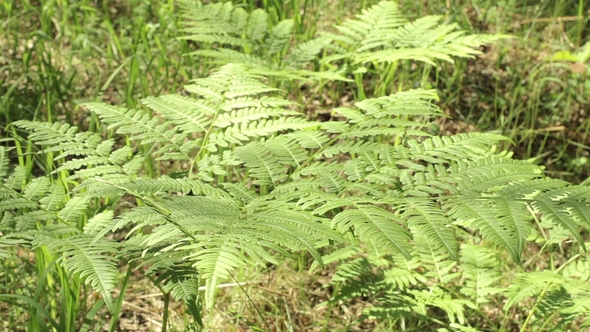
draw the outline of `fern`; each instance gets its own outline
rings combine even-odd
[[[452,57],[468,57],[480,53],[475,48],[498,39],[503,36],[479,35],[466,35],[464,31],[458,30],[456,24],[441,24],[442,16],[428,16],[420,18],[413,22],[408,22],[401,16],[397,3],[390,1],[383,1],[378,4],[366,10],[354,19],[348,19],[342,24],[335,27],[338,33],[324,33],[323,35],[334,40],[338,47],[334,48],[334,54],[323,59],[323,63],[343,59],[350,59],[354,64],[393,62],[401,60],[414,60],[434,64],[434,60],[441,60],[453,62]]]
[[[370,296],[376,307],[365,310],[365,317],[430,318],[433,312],[445,314],[437,317],[468,329],[466,313],[492,300],[498,288],[489,253],[484,249],[458,245],[465,230],[479,232],[483,238],[508,251],[517,263],[533,230],[533,216],[541,215],[541,224],[566,230],[584,246],[579,230],[588,226],[588,189],[545,177],[540,167],[512,159],[509,153],[498,151],[495,146],[505,138],[497,135],[476,133],[437,138],[424,130],[430,117],[440,115],[433,90],[411,90],[384,97],[363,100],[353,108],[338,108],[336,119],[319,123],[305,119],[294,104],[280,97],[280,91],[262,82],[264,77],[242,65],[231,65],[186,87],[193,97],[173,95],[144,99],[145,108],[129,110],[94,102],[85,105],[103,121],[103,129],[112,129],[116,136],[106,140],[98,133],[81,133],[70,125],[20,121],[13,125],[32,132],[28,137],[53,161],[56,171],[45,177],[32,178],[23,167],[8,170],[6,159],[0,159],[2,229],[0,248],[17,244],[50,250],[67,271],[79,275],[101,294],[112,309],[111,293],[118,259],[130,260],[163,277],[153,279],[164,292],[186,303],[198,321],[200,287],[204,283],[206,306],[213,306],[219,283],[231,277],[236,269],[252,265],[276,264],[296,251],[306,251],[320,264],[351,258],[351,263],[342,265],[334,280],[345,284],[338,301],[361,295]],[[507,309],[540,292],[547,274],[527,274],[510,289]],[[547,302],[539,303],[541,310],[550,311],[561,294],[558,287],[551,287]],[[444,286],[462,279],[475,291],[460,288],[453,293]],[[126,231],[127,239],[120,244],[106,238],[110,232]],[[166,170],[171,162],[177,165],[174,173],[151,176],[152,170]],[[335,245],[344,250],[322,258],[322,248]],[[581,315],[587,309],[581,308],[562,314]],[[579,298],[571,293],[571,304]]]
[[[273,25],[268,23],[268,15],[263,9],[257,9],[250,13],[239,7],[235,7],[230,1],[205,5],[199,1],[195,2],[181,1],[180,3],[183,14],[184,34],[181,38],[198,42],[203,48],[190,54],[208,58],[219,64],[238,63],[247,65],[253,73],[257,73],[284,79],[313,79],[348,80],[337,71],[326,71],[320,72],[306,69],[332,41],[328,38],[320,38],[301,43],[292,48],[294,20],[290,19],[283,20]]]
[[[523,307],[527,324],[540,330],[552,324],[564,327],[578,320],[589,326],[590,275],[585,256],[578,252],[558,267],[532,272],[504,261],[503,250],[509,254],[514,264],[519,266],[531,240],[549,247],[572,237],[585,251],[584,232],[590,227],[590,189],[544,176],[543,168],[517,159],[496,146],[507,138],[491,133],[470,133],[439,137],[430,132],[431,120],[442,115],[435,90],[416,89],[368,99],[362,94],[363,75],[370,67],[395,69],[399,61],[410,60],[431,64],[479,54],[477,47],[505,36],[468,35],[454,24],[441,24],[442,16],[428,16],[409,22],[401,16],[396,3],[385,0],[313,39],[295,42],[292,19],[270,24],[267,13],[259,9],[249,13],[229,1],[207,4],[197,1],[181,1],[185,37],[199,44],[194,54],[224,65],[207,77],[194,79],[185,89],[189,96],[171,95],[144,98],[138,110],[97,103],[83,105],[101,120],[97,132],[81,131],[69,124],[19,121],[10,124],[31,142],[31,152],[45,157],[46,176],[37,176],[28,168],[9,165],[9,149],[0,146],[0,259],[10,258],[19,247],[46,252],[64,275],[75,276],[101,294],[110,312],[117,313],[112,294],[120,265],[128,264],[147,276],[164,294],[184,303],[197,323],[201,323],[201,302],[212,308],[221,282],[234,277],[237,269],[275,264],[301,250],[315,259],[311,269],[339,262],[331,282],[337,291],[330,304],[361,298],[370,303],[359,318],[392,319],[402,327],[409,318],[440,325],[440,330],[471,331],[475,315],[487,320],[485,307],[504,304],[503,313]],[[311,121],[297,104],[284,98],[285,93],[272,85],[275,78],[350,81],[346,75],[355,76],[360,100],[354,106],[333,108],[331,121]],[[125,235],[120,242],[112,240],[112,234]],[[508,285],[502,274],[515,277]]]
[[[35,240],[31,243],[35,247],[46,247],[58,257],[57,262],[62,264],[64,268],[74,274],[78,274],[97,291],[101,293],[108,309],[114,311],[114,305],[110,291],[115,287],[115,278],[118,273],[117,267],[115,262],[117,249],[116,242],[107,240],[102,238],[99,240],[83,234],[77,234],[76,228],[48,226],[35,235]]]
[[[491,296],[502,291],[498,284],[500,277],[497,269],[498,263],[494,256],[494,252],[484,247],[464,244],[461,249],[462,261],[460,267],[462,271],[462,276],[465,280],[465,285],[461,290],[462,293],[468,296],[477,304],[483,304],[489,302]]]
[[[503,37],[498,35],[468,35],[455,24],[441,24],[442,16],[428,16],[409,23],[401,15],[396,2],[384,1],[365,10],[354,19],[348,19],[341,25],[336,26],[337,33],[322,32],[320,37],[298,43],[291,48],[293,20],[283,20],[274,25],[269,25],[266,13],[260,8],[248,13],[229,2],[209,4],[181,2],[185,26],[183,38],[200,43],[204,47],[191,54],[209,58],[220,64],[239,63],[247,65],[255,72],[286,79],[314,79],[347,80],[340,72],[328,71],[310,71],[305,69],[325,51],[333,53],[321,59],[321,63],[334,67],[333,63],[338,60],[345,60],[354,66],[367,63],[397,62],[401,60],[414,60],[434,64],[435,59],[453,62],[452,57],[469,57],[481,53],[475,48]],[[342,69],[347,70],[346,64]]]

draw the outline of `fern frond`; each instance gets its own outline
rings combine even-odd
[[[195,133],[207,131],[210,124],[210,120],[207,116],[211,110],[215,108],[215,105],[210,105],[205,102],[199,103],[196,100],[190,104],[191,107],[181,107],[186,105],[186,103],[176,104],[176,98],[181,99],[183,102],[187,100],[186,98],[171,96],[166,96],[166,98],[161,97],[157,98],[151,97],[142,99],[142,103],[159,114],[171,124],[177,127],[178,130],[184,133]]]
[[[270,76],[280,75],[281,69],[274,63],[262,57],[250,54],[246,54],[242,52],[231,49],[223,48],[219,48],[212,50],[207,49],[194,51],[188,54],[203,57],[211,58],[213,63],[224,65],[229,63],[240,64],[246,66],[253,72],[260,71],[260,74],[267,74]]]
[[[404,255],[408,259],[410,259],[412,250],[409,241],[412,237],[410,233],[400,225],[405,225],[405,220],[394,214],[382,209],[375,207],[360,207],[357,209],[350,209],[342,211],[335,216],[332,221],[332,227],[336,228],[343,233],[352,228],[361,241],[372,244],[378,248],[380,248]]]
[[[245,32],[247,37],[251,40],[255,41],[260,40],[264,38],[267,32],[268,28],[268,14],[262,9],[258,8],[251,13],[246,28]]]
[[[252,142],[244,146],[236,148],[234,153],[238,158],[244,162],[249,171],[249,175],[256,179],[253,184],[260,185],[270,185],[275,186],[287,178],[286,170],[278,161],[275,156],[271,155],[267,147],[262,142]]]
[[[67,124],[60,125],[57,123],[53,124],[27,121],[22,120],[14,123],[17,127],[33,131],[29,136],[36,144],[44,146],[44,152],[59,152],[59,155],[53,159],[59,161],[71,156],[80,156],[83,158],[74,158],[61,162],[61,164],[53,173],[61,172],[66,170],[75,172],[67,178],[70,179],[89,177],[98,175],[119,173],[127,170],[119,165],[129,158],[129,149],[120,149],[115,151],[111,151],[114,144],[114,140],[108,140],[104,141],[100,135],[91,132],[77,133],[77,129]],[[78,174],[74,171],[87,167]]]
[[[42,198],[39,201],[41,208],[48,211],[58,211],[61,207],[65,199],[66,193],[65,188],[60,184],[53,184],[49,189],[46,195]]]
[[[408,319],[412,317],[415,317],[419,319],[424,319],[428,317],[426,304],[421,302],[413,296],[396,291],[388,292],[388,293],[380,299],[379,305],[374,307],[370,307],[363,309],[363,317],[377,319],[386,319],[390,318],[397,319]]]
[[[16,166],[7,178],[4,178],[3,185],[0,189],[1,190],[0,194],[2,198],[12,197],[14,191],[18,191],[22,190],[25,185],[26,180],[27,176],[27,168],[20,166]]]
[[[281,79],[296,80],[324,79],[350,81],[339,72],[329,71],[321,72],[304,69],[308,64],[317,59],[319,55],[331,42],[330,38],[322,37],[296,44],[286,55],[292,36],[293,20],[283,20],[274,25],[268,23],[268,14],[261,9],[257,9],[249,14],[241,8],[234,8],[231,2],[204,5],[200,2],[193,4],[183,4],[183,23],[185,36],[180,38],[196,41],[202,45],[200,49],[189,54],[209,58],[212,62],[221,64],[238,63],[248,67],[251,71]]]
[[[236,199],[246,204],[254,200],[257,196],[256,192],[255,192],[242,183],[223,183],[222,185],[226,191]]]
[[[560,187],[548,190],[535,196],[531,205],[537,212],[542,214],[542,219],[558,225],[569,231],[583,248],[585,248],[585,244],[579,230],[581,221],[588,224],[589,220],[587,211],[590,207],[588,200],[589,188],[581,187],[583,188]],[[559,186],[565,184],[561,181],[553,184]],[[582,200],[577,199],[582,198]]]
[[[462,264],[459,266],[462,271],[462,276],[465,280],[465,284],[460,291],[471,298],[477,304],[482,304],[490,302],[490,296],[499,293],[502,289],[495,284],[501,279],[497,269],[498,263],[495,254],[492,250],[481,246],[464,244],[461,247],[461,258]]]
[[[272,155],[277,158],[278,162],[283,165],[296,166],[296,167],[301,166],[302,162],[308,159],[308,151],[300,146],[298,142],[294,138],[286,136],[281,136],[273,138],[266,141],[265,145]]]
[[[90,236],[94,236],[91,245],[103,238],[111,229],[114,216],[114,212],[109,210],[98,214],[89,219],[83,229],[84,234]]]
[[[437,284],[449,284],[460,277],[460,273],[456,271],[457,264],[457,259],[444,247],[439,246],[437,243],[430,240],[422,234],[416,234],[414,237],[416,256],[419,262],[418,267],[414,262],[410,267],[413,265],[414,269],[423,270],[423,277],[428,278],[430,282],[434,282]]]
[[[428,290],[411,290],[408,292],[415,297],[418,303],[428,306],[438,307],[446,313],[448,320],[452,323],[458,322],[463,325],[466,321],[464,312],[466,306],[469,302],[464,300],[453,298],[448,292],[438,287],[433,287]]]
[[[396,286],[400,289],[406,289],[410,287],[419,283],[423,283],[427,280],[423,276],[416,272],[408,269],[394,267],[385,271],[384,277],[387,282]]]
[[[130,135],[131,140],[137,140],[142,144],[148,145],[157,144],[162,144],[159,153],[165,156],[168,153],[174,153],[174,159],[191,160],[190,156],[182,148],[183,143],[185,136],[179,135],[175,129],[168,129],[167,124],[160,124],[158,117],[151,118],[148,114],[138,110],[130,110],[101,103],[85,103],[84,105],[90,110],[98,115],[102,122],[109,124],[108,129],[117,128],[117,133],[123,135]]]
[[[295,21],[292,19],[286,19],[279,22],[271,29],[268,37],[265,41],[263,47],[268,50],[267,54],[271,55],[278,54],[282,53],[288,45],[288,44],[293,32],[293,28]]]
[[[332,158],[336,155],[343,154],[357,155],[371,150],[374,154],[386,150],[392,147],[388,144],[385,144],[372,142],[360,141],[349,140],[341,143],[342,144],[336,144],[321,150],[320,154],[328,158]]]
[[[507,249],[515,261],[520,261],[521,249],[522,244],[521,239],[514,236],[510,228],[504,226],[496,222],[493,217],[494,210],[492,206],[486,204],[475,197],[464,196],[459,198],[451,203],[452,207],[449,212],[449,215],[462,224],[478,229],[485,240],[491,241],[501,247]]]
[[[404,211],[400,217],[408,219],[408,225],[414,234],[420,234],[426,238],[432,245],[434,249],[444,248],[453,260],[458,260],[458,244],[454,229],[450,227],[451,221],[447,219],[443,211],[433,202],[416,198],[403,198],[400,208]]]
[[[400,116],[404,115],[415,116],[428,116],[440,114],[440,109],[431,102],[438,100],[438,96],[435,90],[413,89],[394,94],[376,98],[366,99],[354,105],[363,110],[366,114],[376,118],[380,118],[388,116]]]
[[[115,231],[135,225],[129,230],[128,237],[135,235],[134,239],[140,237],[134,233],[146,226],[157,226],[166,224],[166,220],[164,216],[155,209],[148,206],[141,206],[135,208],[132,210],[121,214],[116,218],[111,226],[111,231]],[[143,240],[138,242],[143,243]]]
[[[60,219],[70,223],[77,222],[80,217],[84,214],[86,209],[88,205],[89,199],[87,196],[75,196],[68,200],[62,209],[58,213]]]
[[[280,118],[276,119],[262,120],[255,122],[235,124],[235,125],[228,127],[223,131],[215,132],[211,134],[209,143],[206,148],[210,151],[217,151],[217,147],[226,147],[232,144],[238,144],[240,145],[254,138],[257,138],[270,136],[278,132],[288,130],[301,130],[315,126],[315,124],[311,123],[304,119],[296,118]]]
[[[341,261],[344,261],[355,256],[362,253],[362,249],[356,246],[347,245],[337,249],[333,251],[326,255],[322,255],[322,262],[327,265],[328,264]],[[310,264],[308,273],[312,273],[314,271],[319,267],[319,262],[315,261]]]
[[[245,46],[251,46],[250,40],[241,37],[240,35],[246,27],[248,23],[248,13],[242,8],[234,8],[232,2],[219,3],[204,5],[199,1],[195,2],[182,1],[178,2],[183,10],[183,23],[185,27],[182,31],[188,34],[180,38],[209,43],[219,42],[226,45]]]
[[[211,307],[214,302],[217,292],[217,286],[224,280],[228,279],[230,275],[230,271],[252,262],[244,255],[244,251],[251,253],[248,246],[245,247],[236,243],[222,240],[224,238],[214,238],[208,241],[207,240],[182,248],[184,250],[190,250],[195,252],[187,258],[195,261],[195,267],[201,271],[202,278],[206,279],[205,292],[205,298],[207,307]]]
[[[540,272],[534,272],[522,273],[518,275],[508,288],[505,293],[508,299],[504,306],[504,310],[507,310],[528,298],[538,296],[543,291],[551,291],[560,287],[563,280],[562,276],[551,271],[544,271]]]
[[[330,299],[330,302],[336,303],[340,301],[347,300],[356,297],[371,297],[376,295],[384,289],[387,285],[383,283],[381,274],[374,271],[373,266],[374,261],[369,257],[360,257],[346,263],[339,265],[332,278],[331,283],[340,282],[344,284],[340,287],[337,295]]]
[[[27,185],[23,193],[24,198],[35,201],[41,199],[45,194],[50,189],[51,185],[49,178],[45,177],[37,178],[31,180]]]
[[[287,56],[286,63],[292,66],[296,67],[300,67],[307,64],[312,61],[318,58],[318,56],[332,41],[331,37],[325,36],[320,36],[322,37],[315,38],[305,42],[296,44],[290,51],[290,52]]]
[[[436,136],[426,139],[419,143],[415,140],[411,140],[408,142],[412,156],[425,160],[433,160],[437,159],[447,161],[453,160],[460,161],[464,160],[468,158],[470,159],[477,155],[481,157],[491,154],[493,148],[500,142],[507,139],[500,135],[481,133],[462,133],[457,135],[440,137]],[[507,160],[507,162],[512,162],[512,160]],[[518,164],[518,161],[513,162]],[[531,165],[530,168],[535,167]]]
[[[39,145],[46,145],[50,146],[69,143],[71,144],[76,143],[76,139],[77,127],[73,127],[68,124],[52,123],[45,123],[22,120],[12,123],[16,126],[32,132],[29,136],[29,138]],[[76,147],[81,147],[84,145],[77,143]],[[88,133],[85,136],[92,134]]]
[[[542,299],[538,301],[536,309],[539,312],[534,315],[540,318],[550,317],[561,311],[561,309],[568,308],[573,304],[571,295],[568,291],[563,285],[559,285],[559,286],[552,290],[547,292],[543,295]],[[555,325],[562,325],[566,323],[564,320]],[[570,319],[572,318],[570,315]]]
[[[284,116],[300,116],[301,112],[292,111],[281,108],[274,108],[262,107],[258,107],[246,108],[242,108],[229,113],[220,114],[215,120],[215,126],[219,128],[224,128],[239,123],[245,123],[263,119],[266,119]]]
[[[164,278],[163,290],[170,293],[175,300],[183,302],[187,307],[193,318],[196,322],[202,326],[201,313],[202,312],[200,296],[199,277],[197,272],[193,267],[176,266],[172,269],[167,269],[158,279],[158,281]]]
[[[45,246],[58,257],[57,262],[72,274],[79,274],[82,279],[86,280],[86,283],[90,283],[94,290],[101,293],[108,309],[112,312],[114,311],[114,305],[110,291],[115,287],[115,279],[118,272],[117,267],[114,261],[118,246],[116,242],[103,239],[93,242],[92,238],[83,234],[67,236],[68,237],[58,236],[50,229],[46,229],[37,235],[33,243],[34,247],[40,247]],[[68,233],[74,229],[66,229]]]
[[[413,22],[406,22],[400,15],[396,2],[384,1],[366,10],[355,18],[347,20],[342,24],[336,27],[339,33],[325,33],[324,36],[333,40],[338,45],[334,49],[334,54],[324,58],[323,62],[328,63],[342,59],[350,59],[354,64],[390,62],[395,63],[401,60],[413,60],[429,63],[434,65],[436,60],[453,62],[452,57],[470,57],[480,53],[476,48],[482,45],[504,37],[495,35],[467,35],[461,30],[457,31],[458,26],[454,24],[440,24],[442,17],[438,16],[426,16],[418,19]]]
[[[13,221],[15,222],[14,231],[22,233],[27,231],[38,230],[39,224],[44,225],[50,224],[54,221],[58,220],[58,216],[57,216],[55,211],[37,210],[38,206],[37,209],[31,209],[32,211],[23,213],[19,215],[14,216]]]
[[[348,19],[341,25],[334,27],[340,32],[339,41],[349,49],[353,49],[359,51],[369,48],[371,44],[375,43],[379,36],[383,37],[389,30],[394,29],[405,22],[400,13],[396,2],[383,1],[365,10],[364,9],[362,14],[357,15],[355,19]]]

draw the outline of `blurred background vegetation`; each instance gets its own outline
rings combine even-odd
[[[583,0],[399,0],[399,6],[409,20],[429,14],[441,15],[472,33],[504,33],[516,37],[502,40],[483,49],[484,54],[474,59],[457,59],[454,64],[444,63],[435,68],[411,63],[404,64],[394,80],[401,90],[421,86],[437,88],[440,98],[439,105],[449,117],[437,121],[439,134],[479,131],[501,133],[513,139],[512,148],[519,159],[535,158],[535,162],[546,167],[549,175],[577,183],[586,182],[590,171],[590,79],[590,2]],[[197,47],[189,41],[177,38],[182,36],[181,16],[174,0],[5,0],[0,2],[0,140],[8,140],[5,130],[8,123],[20,119],[64,121],[83,127],[93,124],[89,114],[78,106],[82,102],[98,100],[131,108],[138,107],[138,101],[145,96],[182,92],[182,86],[192,78],[204,76],[213,66],[201,59],[186,55]],[[378,1],[374,0],[234,0],[234,4],[243,6],[249,11],[258,8],[265,8],[274,22],[287,18],[296,19],[297,39],[306,40],[320,30],[330,29],[331,22],[338,23]],[[280,267],[267,277],[277,283],[268,289],[277,289],[286,284],[303,289],[316,289],[321,294],[269,294],[276,298],[267,309],[288,320],[285,307],[295,306],[313,311],[314,302],[322,296],[322,276],[310,281],[304,274],[293,274],[291,270],[301,270],[307,263],[302,261],[292,266]],[[355,94],[332,85],[314,93],[315,99],[307,102],[309,112],[322,113],[352,100]],[[309,95],[303,88],[288,89],[291,97],[301,101],[299,94]],[[227,292],[228,307],[235,299]],[[324,318],[329,320],[330,312],[324,312]],[[240,321],[241,313],[233,316]]]

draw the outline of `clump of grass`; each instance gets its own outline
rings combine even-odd
[[[144,0],[122,1],[117,0],[103,1],[98,6],[94,1],[85,0],[72,2],[59,0],[36,3],[29,1],[5,1],[0,8],[0,14],[7,19],[2,24],[3,33],[0,37],[0,67],[5,75],[0,75],[0,110],[2,126],[19,119],[63,120],[76,124],[86,117],[77,107],[78,103],[98,98],[113,103],[123,103],[128,107],[135,107],[140,97],[178,91],[199,68],[190,59],[182,56],[189,50],[187,43],[176,39],[178,18],[175,11],[174,1],[158,2]]]

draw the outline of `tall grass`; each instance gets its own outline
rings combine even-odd
[[[0,111],[3,125],[20,118],[59,120],[77,123],[86,117],[75,107],[79,102],[99,98],[115,103],[123,103],[130,108],[136,106],[138,97],[179,90],[189,78],[194,76],[199,67],[182,54],[189,52],[188,43],[176,39],[178,18],[175,11],[174,1],[156,2],[144,0],[120,1],[103,1],[97,6],[94,1],[86,0],[77,1],[45,0],[36,3],[26,0],[2,2],[0,15],[6,18],[2,24],[3,35],[0,44],[3,53],[2,70],[11,74],[0,76]]]

